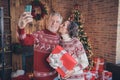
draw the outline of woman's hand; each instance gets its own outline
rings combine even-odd
[[[20,29],[24,29],[27,24],[33,21],[33,18],[30,12],[24,12],[20,17],[18,22],[18,26]]]
[[[69,70],[71,71],[68,71],[63,79],[66,79],[73,75],[73,73],[76,71],[73,70]]]

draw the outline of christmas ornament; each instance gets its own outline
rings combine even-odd
[[[45,15],[47,15],[47,11],[45,6],[42,2],[38,0],[35,0],[30,3],[32,6],[32,15],[35,20],[42,20],[40,19],[44,18]]]

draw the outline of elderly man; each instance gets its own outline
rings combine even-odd
[[[59,36],[57,33],[58,30],[60,25],[62,22],[62,17],[59,13],[53,12],[55,13],[50,14],[48,21],[48,23],[46,24],[48,24],[45,30],[43,30],[35,32],[28,36],[25,32],[24,29],[26,25],[33,21],[32,15],[29,13],[24,12],[21,16],[18,23],[19,30],[18,30],[20,42],[23,43],[27,43],[29,37],[29,39],[31,39],[34,45],[34,74],[35,80],[53,80],[57,75],[56,76],[56,71],[50,67],[47,61],[46,60],[50,53],[55,47],[58,43],[59,44],[60,37]]]

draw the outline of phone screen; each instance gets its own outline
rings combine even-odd
[[[26,5],[25,8],[25,12],[31,12],[32,10],[32,5]]]

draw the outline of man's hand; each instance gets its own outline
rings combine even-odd
[[[33,18],[30,12],[24,12],[20,17],[18,23],[18,25],[20,29],[24,29],[27,24],[33,21]]]

